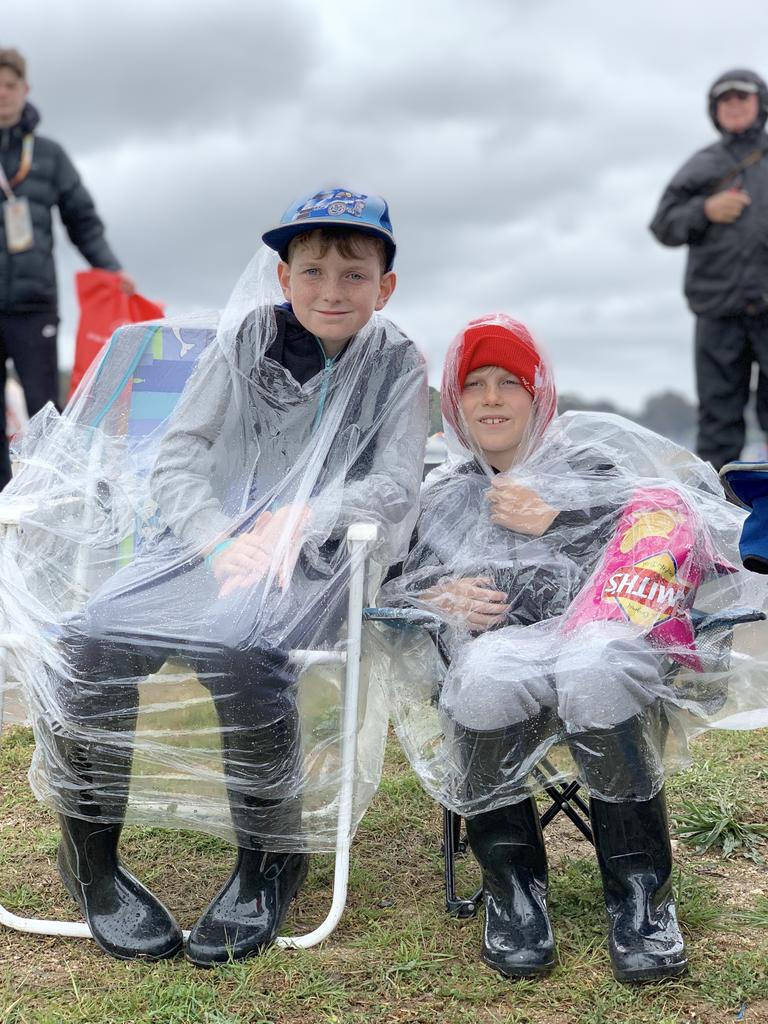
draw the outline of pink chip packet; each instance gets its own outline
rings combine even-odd
[[[698,588],[705,579],[737,571],[734,566],[716,556],[707,531],[697,513],[675,489],[658,487],[643,487],[633,493],[619,520],[616,531],[594,572],[574,600],[565,616],[563,627],[567,633],[594,621],[620,620],[636,625],[652,645],[664,649],[669,656],[680,664],[699,672],[704,670],[696,649],[696,639],[690,612]]]

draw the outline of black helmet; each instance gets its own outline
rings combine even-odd
[[[758,116],[754,126],[762,130],[768,117],[768,87],[763,79],[755,72],[745,69],[731,69],[721,74],[712,85],[708,94],[708,109],[709,115],[716,129],[723,132],[716,118],[716,107],[718,98],[726,92],[732,89],[740,90],[757,94],[759,103]]]

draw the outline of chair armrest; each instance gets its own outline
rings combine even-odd
[[[762,621],[766,619],[766,614],[754,608],[737,608],[739,607],[720,612],[712,613],[706,613],[696,609],[691,609],[691,617],[695,634],[699,634],[714,630],[731,630],[737,625],[750,622]]]
[[[365,621],[380,621],[395,628],[406,628],[412,626],[419,626],[433,633],[438,633],[443,621],[436,615],[428,611],[407,607],[368,607],[363,610],[363,617]]]
[[[4,496],[0,504],[0,526],[18,526],[22,518],[32,513],[41,506],[41,501],[26,497],[12,497]]]
[[[378,526],[373,523],[359,521],[351,523],[347,530],[346,536],[348,546],[360,543],[371,544],[375,542],[378,536]]]
[[[728,696],[728,673],[731,664],[734,629],[739,624],[765,620],[767,615],[757,609],[737,607],[720,612],[706,613],[696,609],[691,609],[691,617],[697,642],[696,647],[700,659],[702,672],[680,673],[679,666],[671,670],[669,683],[679,697],[692,701],[704,708],[707,713],[713,714],[723,708]]]
[[[0,502],[0,526],[18,526],[23,518],[32,514],[45,505],[47,509],[55,508],[82,502],[82,496],[73,495],[43,502],[39,499],[20,496],[4,496]]]

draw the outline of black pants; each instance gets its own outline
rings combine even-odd
[[[6,360],[11,358],[24,391],[29,416],[36,414],[47,402],[58,403],[58,375],[57,348],[58,314],[54,311],[37,313],[0,314],[0,426],[0,490],[6,485],[12,476],[5,432],[5,402]]]
[[[297,670],[289,663],[289,650],[336,639],[345,612],[345,578],[328,585],[320,612],[308,602],[308,583],[297,574],[291,586],[293,613],[279,644],[259,642],[258,630],[248,629],[247,616],[236,617],[234,599],[217,599],[218,585],[201,563],[182,566],[145,580],[131,567],[115,575],[82,612],[67,623],[58,642],[64,669],[46,684],[53,689],[53,708],[44,706],[37,726],[53,805],[64,814],[77,815],[84,804],[99,806],[101,817],[119,819],[127,799],[141,682],[170,658],[188,665],[211,694],[218,718],[231,809],[245,831],[239,809],[248,807],[253,841],[258,846],[257,832],[270,832],[270,821],[264,827],[252,810],[268,802],[283,803],[295,796],[301,748],[297,707]],[[205,636],[183,629],[200,606],[212,609]],[[151,612],[161,630],[147,625],[147,607]],[[74,749],[77,759],[92,766],[85,773],[71,754]]]
[[[299,772],[301,742],[296,704],[296,674],[285,651],[270,648],[202,650],[187,643],[167,647],[147,646],[140,640],[105,641],[83,635],[75,628],[67,630],[60,644],[69,668],[67,674],[54,680],[56,709],[53,721],[38,722],[47,766],[48,783],[58,811],[68,815],[94,814],[105,820],[122,820],[129,793],[135,729],[139,711],[139,689],[144,677],[159,671],[169,657],[185,662],[209,691],[217,714],[229,804],[239,806],[253,799],[282,803],[292,795]],[[251,821],[249,829],[257,834],[265,824],[256,818]],[[239,845],[252,845],[244,835]]]
[[[752,365],[757,362],[759,369],[757,392],[757,416],[760,427],[768,435],[768,311],[752,316],[746,314],[719,318],[697,317],[695,343],[696,376],[699,406],[697,453],[700,457],[711,462],[718,471],[727,462],[739,459],[745,440],[744,412],[749,398]]]

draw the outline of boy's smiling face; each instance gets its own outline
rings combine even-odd
[[[508,469],[512,464],[530,418],[533,402],[532,397],[516,376],[505,369],[497,366],[484,366],[468,373],[460,398],[461,408],[470,434],[491,465],[502,472]]]
[[[374,311],[382,309],[394,290],[396,279],[394,272],[383,272],[380,255],[375,245],[362,238],[358,254],[348,257],[342,256],[334,245],[329,245],[323,255],[321,246],[313,244],[312,237],[294,247],[288,263],[281,261],[278,266],[278,277],[285,299],[291,303],[295,316],[305,329],[319,338],[328,356],[335,356],[348,340],[369,321]]]

